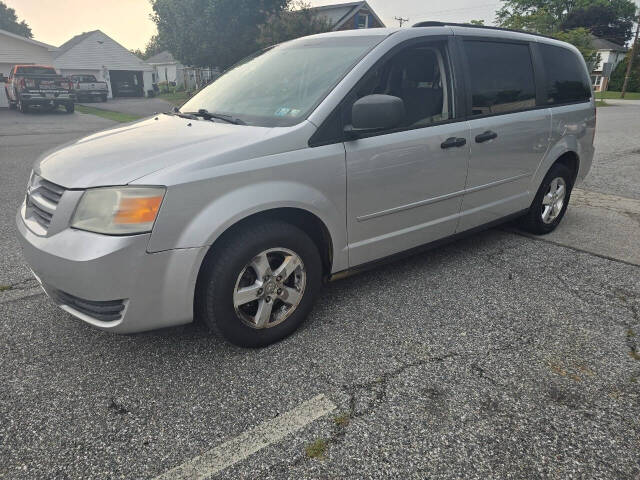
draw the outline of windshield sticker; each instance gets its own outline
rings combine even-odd
[[[282,107],[275,111],[275,116],[280,117],[284,117],[288,115],[290,113],[291,109],[286,107]]]
[[[301,110],[297,109],[291,109],[289,113],[289,116],[293,117],[297,117],[301,112]]]

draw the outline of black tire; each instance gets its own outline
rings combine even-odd
[[[103,96],[101,96],[101,101],[104,102],[102,103],[107,102],[107,96],[105,95]]]
[[[65,105],[65,109],[67,113],[74,113],[75,109],[75,104],[71,103],[72,104],[67,104]]]
[[[568,167],[562,164],[557,163],[552,166],[543,180],[527,214],[520,219],[519,223],[519,227],[531,233],[538,235],[543,235],[552,232],[559,224],[563,218],[569,203],[574,180],[574,175]],[[559,177],[564,180],[566,190],[562,207],[559,213],[553,220],[548,223],[543,220],[543,212],[544,210],[543,199],[550,191],[552,182]]]
[[[238,346],[252,348],[263,347],[278,341],[292,334],[303,322],[310,312],[321,287],[322,279],[322,263],[317,247],[307,234],[291,224],[274,220],[266,220],[259,223],[247,224],[238,228],[234,232],[220,240],[206,258],[198,282],[195,301],[195,310],[196,318],[203,321],[217,335]],[[245,323],[236,312],[233,301],[234,291],[239,276],[254,257],[265,251],[274,248],[284,248],[296,253],[302,260],[306,274],[306,284],[302,298],[296,308],[283,322],[269,328],[259,329],[253,328]]]
[[[17,107],[18,111],[19,111],[24,114],[28,113],[29,109],[27,104],[24,103],[20,100],[18,100]]]

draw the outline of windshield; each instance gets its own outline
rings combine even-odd
[[[383,39],[383,35],[349,36],[299,39],[277,46],[248,58],[231,69],[181,107],[180,112],[197,112],[203,108],[211,113],[230,115],[247,124],[268,127],[294,125],[305,119],[343,77],[369,50]]]

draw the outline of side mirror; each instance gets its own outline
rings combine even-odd
[[[405,109],[403,100],[399,97],[376,94],[363,97],[355,102],[352,108],[352,125],[345,126],[345,132],[353,137],[363,134],[392,129],[399,126],[405,118]]]

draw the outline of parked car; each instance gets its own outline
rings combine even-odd
[[[127,96],[142,96],[142,91],[141,87],[137,85],[132,81],[125,80],[123,81],[115,81],[115,95],[120,97]]]
[[[77,99],[80,100],[99,100],[106,103],[108,96],[108,87],[106,82],[102,81],[98,81],[94,75],[87,75],[79,74],[77,75],[71,75],[71,78]]]
[[[114,332],[128,333],[188,323],[196,316],[236,345],[264,346],[294,332],[310,312],[323,282],[386,258],[516,218],[523,228],[538,235],[553,231],[564,216],[574,184],[586,176],[593,160],[596,112],[586,64],[575,46],[545,37],[496,29],[430,23],[416,28],[336,32],[289,41],[236,66],[177,110],[88,137],[37,160],[17,222],[24,254],[44,289],[60,307],[96,327]],[[399,301],[398,292],[389,291],[389,302]]]
[[[12,69],[5,85],[6,92],[9,103],[9,108],[13,109],[17,108],[21,112],[26,113],[30,107],[37,107],[43,109],[52,109],[63,105],[68,113],[74,112],[74,104],[75,98],[70,81],[57,73],[53,67],[36,65],[16,65]]]

